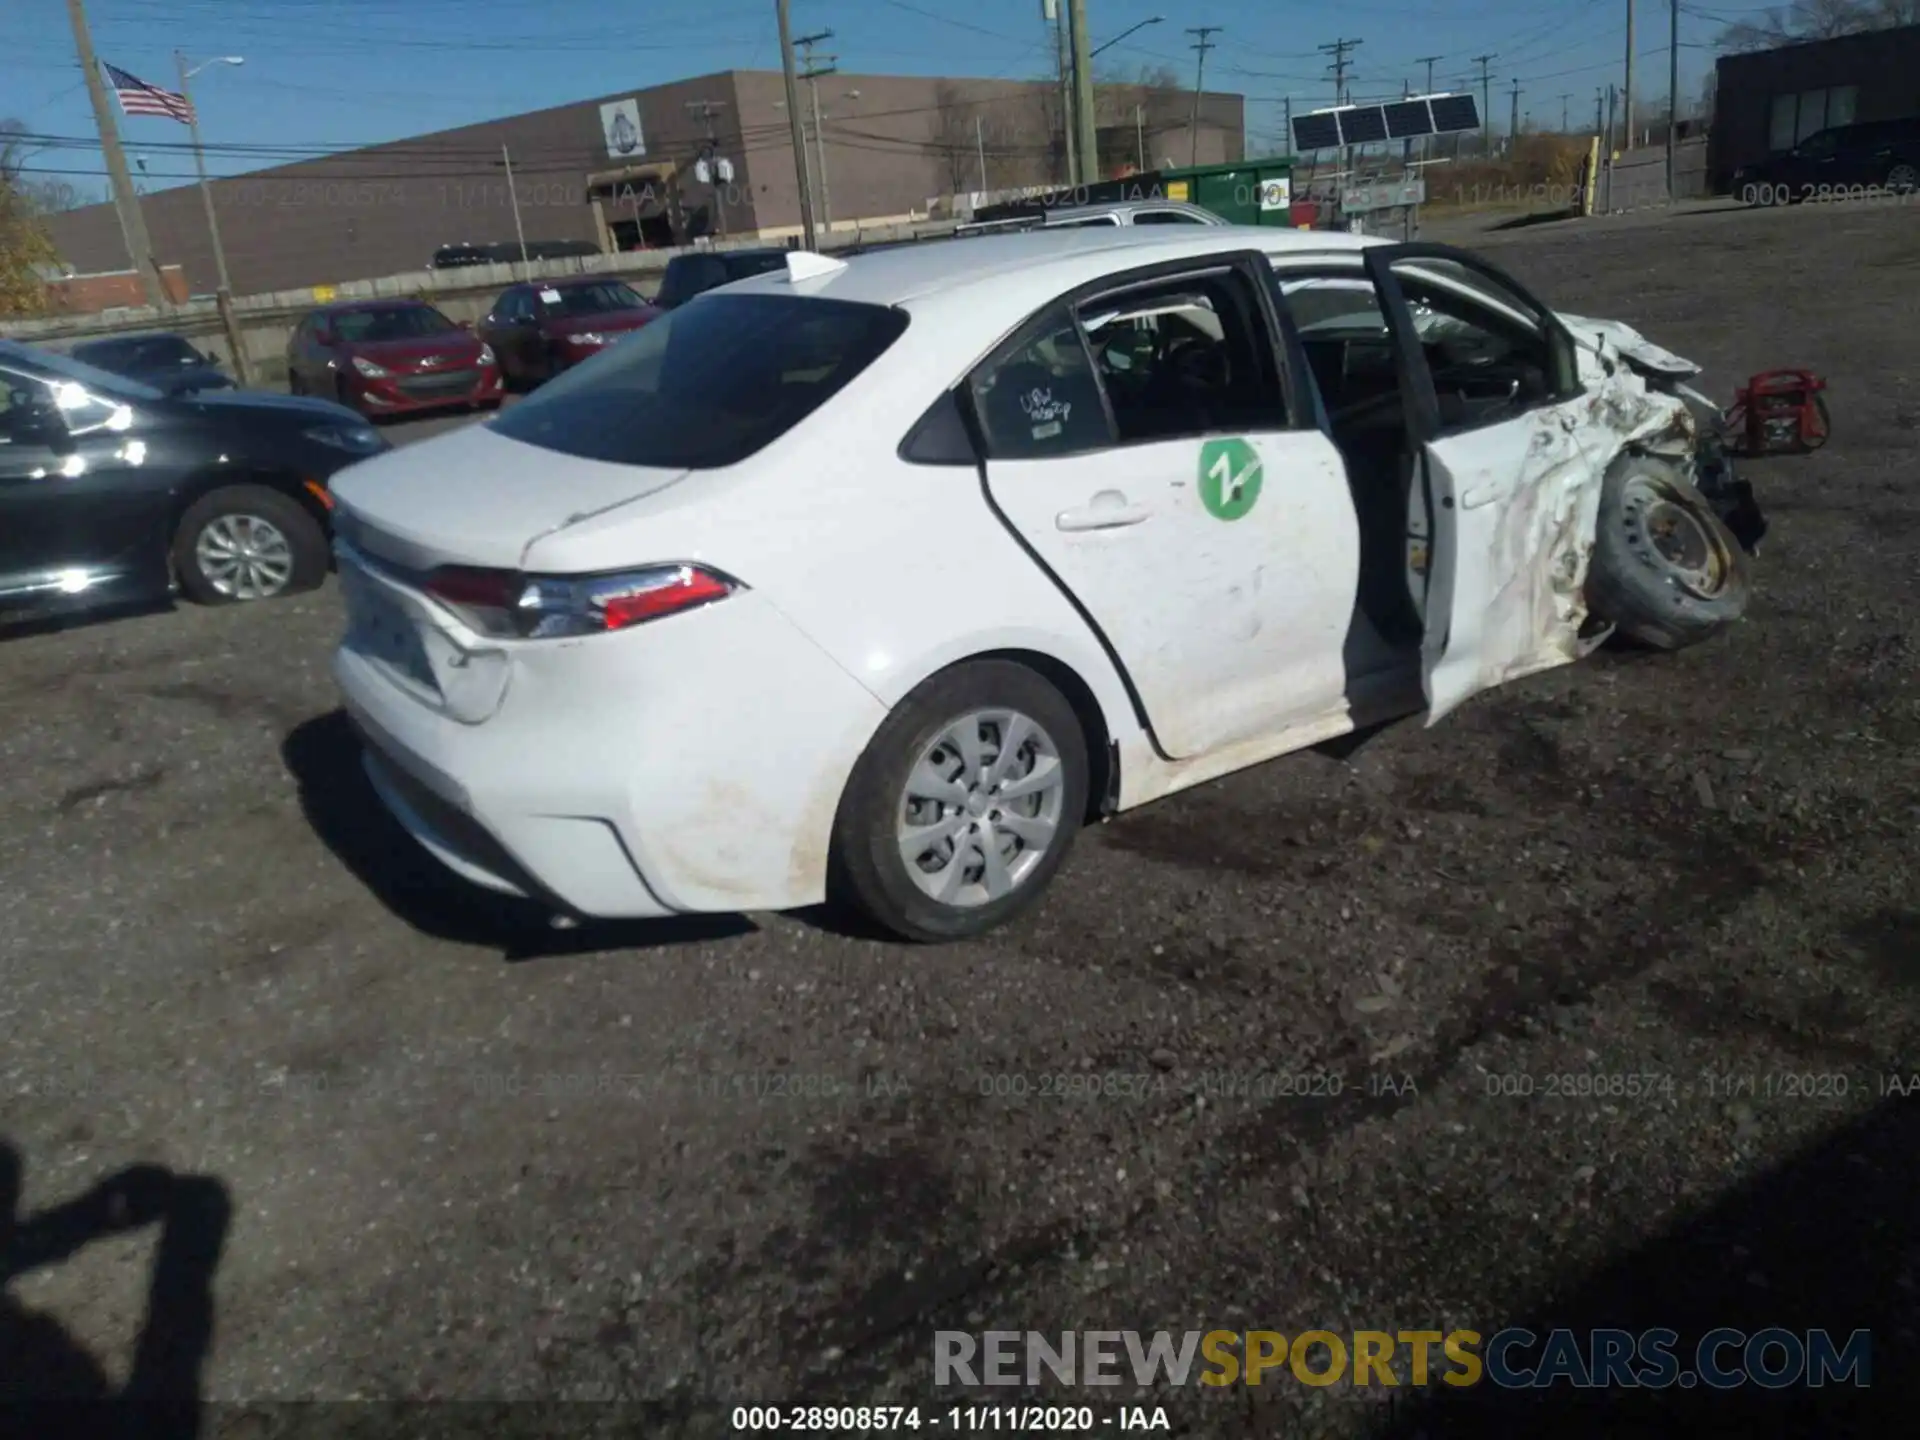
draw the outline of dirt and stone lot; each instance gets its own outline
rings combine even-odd
[[[1837,435],[1822,453],[1750,466],[1773,521],[1749,624],[1678,658],[1612,652],[1478,700],[1430,731],[1416,722],[1212,784],[1089,832],[1040,913],[1007,935],[946,950],[897,947],[803,914],[564,932],[449,880],[383,816],[361,778],[326,672],[340,617],[334,589],[270,607],[164,614],[8,639],[0,652],[0,1389],[197,1394],[219,1404],[177,1434],[384,1433],[391,1410],[276,1410],[278,1399],[622,1401],[572,1410],[411,1411],[474,1432],[725,1434],[734,1403],[952,1405],[932,1384],[936,1329],[1496,1329],[1503,1325],[1874,1330],[1874,1389],[1511,1395],[1313,1388],[1275,1372],[1258,1388],[1091,1395],[1101,1417],[1147,1402],[1187,1435],[1913,1434],[1902,1382],[1920,1348],[1920,1103],[1884,1078],[1920,1072],[1920,641],[1920,207],[1616,218],[1486,236],[1482,247],[1563,308],[1624,319],[1703,364],[1721,397],[1752,370],[1802,364],[1830,376]]]

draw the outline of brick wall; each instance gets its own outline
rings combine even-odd
[[[57,314],[96,314],[110,309],[144,307],[148,301],[139,273],[127,270],[74,275],[49,282],[47,286],[48,309]],[[175,264],[162,267],[162,281],[168,299],[175,305],[185,304],[190,292],[182,266]]]

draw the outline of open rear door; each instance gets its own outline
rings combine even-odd
[[[1423,675],[1431,724],[1474,694],[1528,673],[1577,659],[1586,561],[1594,528],[1602,468],[1580,442],[1579,414],[1584,402],[1571,338],[1553,315],[1513,282],[1473,256],[1439,245],[1371,246],[1365,254],[1395,341],[1410,434],[1419,458],[1420,482],[1409,523],[1409,579],[1424,614]]]

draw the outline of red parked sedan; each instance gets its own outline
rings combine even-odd
[[[480,408],[498,405],[503,393],[500,370],[491,346],[429,304],[405,300],[376,300],[338,304],[312,312],[295,328],[287,349],[290,391],[334,399],[371,417],[454,407]]]
[[[533,385],[565,370],[663,313],[624,283],[594,276],[516,284],[504,292],[478,327],[478,333],[498,354],[506,382]]]

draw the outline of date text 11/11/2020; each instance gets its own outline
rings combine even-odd
[[[1172,1427],[1164,1407],[1122,1404],[1111,1414],[1096,1414],[1094,1406],[1017,1406],[965,1405],[927,1411],[918,1406],[824,1406],[735,1406],[730,1417],[733,1432],[826,1433],[870,1434],[888,1431],[919,1431],[923,1425],[935,1430],[1024,1434],[1090,1432],[1101,1429],[1169,1432]]]

